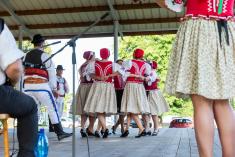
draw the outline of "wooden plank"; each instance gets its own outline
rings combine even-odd
[[[51,14],[55,14],[74,13],[88,12],[105,11],[109,11],[109,6],[107,5],[103,5],[105,6],[87,6],[67,8],[59,8],[51,9],[53,8],[43,9],[25,10],[16,10],[15,13],[19,16],[34,15]],[[140,9],[144,9],[159,8],[159,6],[155,3],[145,3],[143,4],[132,4],[116,5],[112,6],[117,10],[125,10]],[[1,17],[7,16],[11,16],[10,15],[9,13],[5,11],[1,11],[0,14]]]

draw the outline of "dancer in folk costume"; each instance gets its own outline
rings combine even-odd
[[[116,134],[116,130],[120,123],[121,127],[121,133],[125,132],[124,131],[124,119],[125,115],[121,114],[120,109],[121,111],[121,103],[124,89],[125,85],[125,83],[123,77],[124,76],[118,75],[114,77],[114,84],[116,96],[117,102],[117,112],[119,115],[118,121],[115,124],[112,128],[112,133],[115,134]],[[119,59],[115,62],[118,64],[121,66],[122,66],[123,60],[121,59]]]
[[[87,60],[81,65],[81,66],[79,69],[80,78],[80,82],[79,86],[77,90],[75,103],[76,105],[76,110],[75,112],[77,115],[81,115],[81,128],[80,132],[82,137],[93,136],[93,128],[95,119],[94,116],[88,116],[84,111],[84,107],[90,90],[93,83],[93,80],[87,80],[86,75],[86,71],[87,65],[95,60],[95,52],[91,51],[85,51],[83,55],[83,58]],[[87,117],[89,117],[89,126],[85,131],[85,124],[87,120]]]
[[[186,14],[182,21],[177,34],[175,43],[172,52],[169,64],[169,68],[166,83],[165,90],[170,94],[182,97],[189,96],[192,100],[194,108],[194,123],[197,143],[199,150],[200,157],[213,157],[214,122],[214,118],[218,126],[220,141],[221,141],[223,157],[235,157],[235,117],[234,112],[228,100],[235,96],[235,62],[234,58],[235,44],[235,26],[233,10],[234,6],[234,0],[187,0],[186,5]],[[155,1],[164,5],[162,0]],[[181,3],[181,1],[178,1],[174,4]]]
[[[69,92],[69,88],[68,84],[66,80],[62,75],[63,75],[63,71],[65,70],[62,65],[58,65],[56,69],[57,85],[56,100],[58,112],[60,118],[62,117],[63,113],[64,105],[64,101],[65,95]]]
[[[123,65],[127,71],[126,77],[127,77],[121,104],[121,112],[129,114],[128,115],[128,119],[133,118],[136,123],[139,129],[139,134],[135,137],[138,138],[146,135],[146,132],[138,116],[139,115],[145,114],[150,112],[150,110],[148,102],[143,83],[144,81],[148,81],[149,79],[148,75],[150,74],[151,70],[150,66],[142,60],[144,55],[144,51],[141,49],[135,49],[133,55],[134,59],[127,61],[123,61]],[[128,129],[129,127],[129,122],[124,132],[121,136],[122,137],[127,137],[129,133]]]
[[[153,61],[151,61],[150,64],[152,69],[150,75],[150,81],[146,82],[145,85],[146,93],[147,95],[150,108],[150,114],[152,118],[154,125],[154,130],[152,134],[152,136],[156,136],[157,135],[159,131],[158,126],[159,128],[158,119],[158,115],[160,115],[165,112],[169,111],[169,107],[162,94],[158,87],[158,83],[160,80],[160,79],[156,72],[157,66],[157,62]]]
[[[87,68],[88,75],[87,76],[92,78],[95,82],[93,83],[89,93],[88,96],[84,109],[84,111],[90,114],[96,114],[102,126],[102,129],[104,133],[102,138],[107,138],[108,134],[109,136],[109,131],[106,126],[106,120],[105,116],[111,114],[116,114],[117,112],[117,107],[115,91],[113,84],[113,80],[112,77],[121,73],[122,73],[122,71],[119,65],[110,61],[108,61],[108,59],[110,55],[110,51],[106,48],[102,48],[100,51],[100,57],[103,59],[99,61],[97,60],[89,64]]]
[[[60,119],[61,119],[63,112],[64,107],[64,103],[65,93],[66,95],[69,91],[69,89],[68,84],[66,80],[62,75],[63,75],[63,71],[65,70],[62,65],[58,65],[56,69],[56,78],[57,86],[57,90],[54,94],[56,101],[58,115]],[[54,130],[50,120],[50,117],[49,119],[49,132],[54,132]]]
[[[25,63],[24,89],[26,93],[34,97],[41,104],[46,106],[49,116],[49,118],[52,124],[54,130],[57,135],[58,139],[59,140],[63,140],[61,139],[66,138],[72,135],[72,134],[64,132],[61,123],[58,113],[55,98],[53,94],[57,94],[56,77],[54,65],[51,59],[49,60],[44,64],[42,63],[46,60],[50,57],[50,56],[43,51],[42,47],[44,43],[44,39],[40,34],[36,34],[33,38],[32,43],[33,43],[35,48],[26,54],[24,61]]]

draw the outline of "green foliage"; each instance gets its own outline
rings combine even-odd
[[[128,37],[124,37],[124,40],[120,40],[119,58],[126,59],[131,59],[134,49],[139,48],[143,49],[145,52],[145,59],[148,60],[153,60],[157,61],[158,65],[158,69],[157,71],[162,81],[158,84],[162,92],[163,91],[165,80],[167,73],[168,63],[172,47],[175,37],[175,35],[154,35],[152,36],[142,36]],[[167,95],[164,95],[169,105],[170,105],[171,111],[165,114],[183,116],[192,116],[193,110],[192,105],[190,100],[179,99],[175,97]]]
[[[33,44],[30,42],[32,41],[26,40],[24,42],[23,40],[22,48],[25,53],[26,53],[31,50],[33,49]],[[49,47],[45,47],[44,50],[46,53],[51,54],[52,53],[52,49]],[[17,44],[19,44],[18,41]],[[44,43],[47,44],[47,42]]]

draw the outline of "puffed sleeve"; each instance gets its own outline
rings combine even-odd
[[[122,65],[125,70],[125,74],[123,76],[124,80],[128,79],[126,78],[129,77],[130,72],[127,70],[130,70],[132,66],[132,61],[130,60],[125,60],[127,61],[123,61]]]
[[[15,40],[12,34],[9,30],[7,26],[8,25],[4,25],[4,28],[0,35],[0,51],[1,49],[0,56],[0,66],[3,71],[5,71],[8,66],[17,60],[24,57],[24,53],[20,50],[18,48]]]
[[[150,80],[151,82],[155,82],[158,77],[157,74],[155,70],[152,70],[150,74]]]
[[[91,79],[90,75],[95,73],[95,61],[91,62],[86,66],[86,67],[82,75],[82,76],[87,78],[88,81],[92,80]]]
[[[122,76],[125,75],[125,68],[122,66],[116,63],[112,63],[113,72],[119,72]]]
[[[145,75],[149,76],[151,72],[151,66],[147,63],[145,63],[146,70],[145,71]]]

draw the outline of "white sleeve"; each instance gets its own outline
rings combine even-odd
[[[57,87],[57,82],[56,77],[57,79],[56,75],[55,66],[51,59],[49,60],[45,63],[46,68],[48,72],[49,78],[49,85],[52,90],[56,89]],[[41,56],[41,58],[42,62],[43,62],[51,56],[45,53],[44,52]]]
[[[130,70],[132,66],[132,61],[130,60],[125,60],[127,61],[123,61],[122,65],[125,69],[126,70]]]
[[[25,54],[19,49],[18,48],[15,40],[12,34],[9,30],[7,26],[8,25],[4,25],[4,28],[0,35],[0,68],[4,71],[6,70],[8,66],[17,60],[24,57]]]
[[[145,63],[146,70],[145,73],[148,77],[149,76],[151,72],[151,66],[147,63]]]
[[[130,70],[132,66],[132,61],[130,60],[125,60],[127,61],[123,61],[122,65],[124,69],[125,73],[124,72],[123,79],[126,80],[129,76],[130,74],[131,73],[127,71]]]
[[[91,79],[90,75],[95,73],[95,61],[91,62],[87,65],[83,74],[82,75],[87,78],[88,81],[92,80]]]
[[[151,82],[155,82],[158,77],[156,71],[154,70],[152,70],[150,74],[150,78]]]
[[[125,74],[125,68],[120,65],[116,63],[112,63],[112,68],[113,72],[119,72],[123,77]]]

